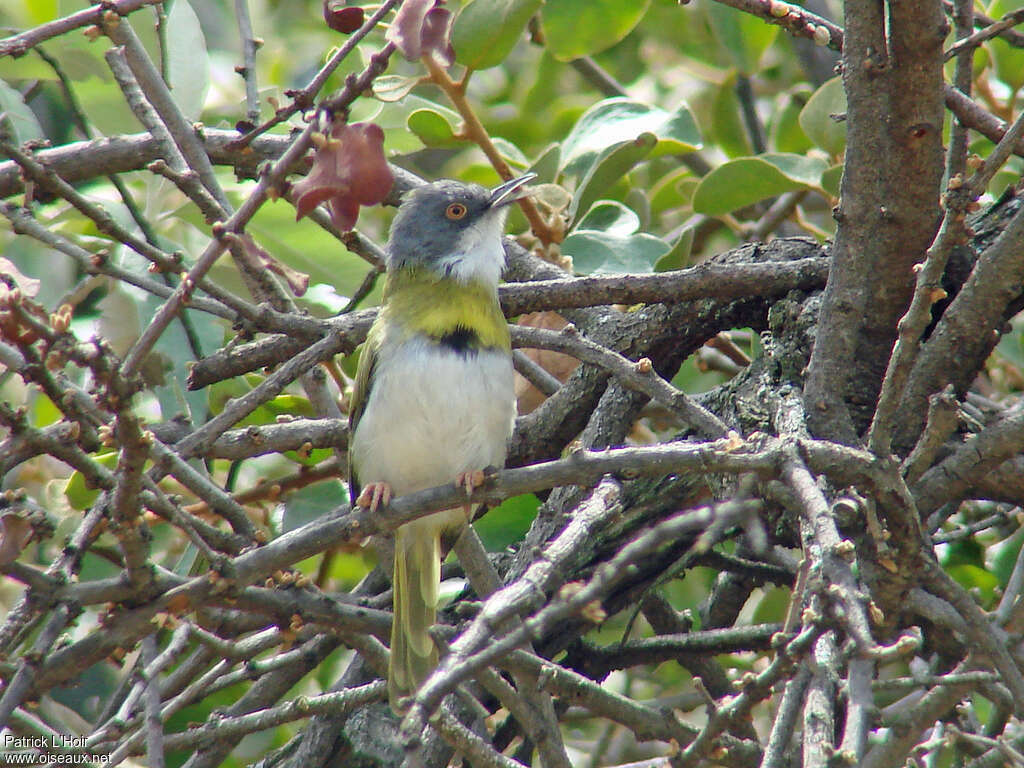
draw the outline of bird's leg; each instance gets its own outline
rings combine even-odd
[[[455,486],[458,488],[464,488],[466,492],[467,497],[471,496],[474,490],[482,486],[485,482],[485,474],[483,470],[480,469],[472,471],[458,473],[455,480]]]
[[[485,474],[483,470],[476,470],[467,472],[461,472],[457,474],[454,485],[458,488],[464,488],[466,493],[467,497],[471,496],[474,490],[482,486],[485,481]],[[473,505],[466,503],[463,507],[466,516],[467,522],[472,522],[472,513]]]
[[[370,483],[363,487],[356,501],[356,505],[362,507],[367,507],[372,512],[376,512],[382,502],[384,507],[388,506],[392,497],[392,491],[390,485],[384,482]]]

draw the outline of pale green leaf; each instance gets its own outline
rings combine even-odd
[[[600,102],[591,107],[581,116],[563,143],[561,157],[564,172],[578,173],[589,165],[597,154],[611,146],[636,139],[644,133],[651,133],[658,141],[653,156],[667,153],[692,151],[701,147],[700,135],[695,120],[685,103],[672,113],[626,98],[612,98]]]
[[[44,134],[32,110],[25,104],[19,91],[0,80],[0,113],[4,113],[3,121],[4,125],[13,135],[14,143],[21,144],[29,140],[42,138]]]
[[[648,156],[657,143],[657,139],[652,133],[642,133],[633,140],[620,143],[609,147],[598,155],[581,180],[575,194],[569,211],[571,219],[575,221],[579,213],[587,210],[594,201],[604,196],[606,192],[638,163]]]
[[[837,76],[820,86],[810,98],[800,114],[799,122],[805,133],[812,142],[833,156],[839,156],[845,148],[846,138],[845,123],[836,118],[846,113],[846,100],[841,79]]]
[[[209,59],[203,30],[199,20],[188,0],[175,0],[167,18],[167,41],[168,77],[173,97],[184,115],[191,120],[199,120],[209,83]]]
[[[603,200],[594,204],[581,219],[579,226],[580,230],[597,230],[612,234],[625,236],[635,233],[640,227],[640,218],[635,212],[621,203],[609,200]]]
[[[562,243],[562,252],[572,258],[574,269],[582,274],[605,274],[650,273],[659,259],[669,252],[670,244],[648,233],[637,233],[624,236],[596,230],[577,230]]]

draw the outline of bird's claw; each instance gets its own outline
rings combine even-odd
[[[370,483],[363,487],[356,501],[356,505],[361,507],[368,508],[372,512],[376,512],[383,502],[384,507],[389,506],[392,496],[391,486],[383,482],[377,482],[375,483]]]
[[[456,476],[455,485],[458,488],[464,488],[467,497],[470,497],[475,490],[483,485],[485,481],[485,474],[483,470],[475,470],[467,472],[461,472]]]
[[[483,470],[475,470],[467,472],[460,472],[457,476],[454,483],[456,487],[465,489],[467,498],[471,497],[474,490],[482,486],[485,481],[485,474]],[[473,505],[468,503],[463,505],[463,510],[466,517],[467,523],[471,523],[473,518]]]

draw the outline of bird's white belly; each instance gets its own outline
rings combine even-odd
[[[373,379],[367,402],[352,439],[356,474],[361,485],[379,481],[389,484],[397,496],[455,481],[457,474],[503,464],[515,417],[512,363],[507,353],[487,349],[464,355],[423,338],[413,338],[379,354],[372,375]]]

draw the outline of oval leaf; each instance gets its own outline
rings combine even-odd
[[[458,62],[471,69],[485,69],[501,63],[523,35],[523,31],[530,18],[541,6],[543,0],[471,0],[461,11],[455,21],[452,40]]]
[[[520,169],[524,169],[528,167],[530,162],[520,148],[511,142],[501,137],[493,137],[492,142],[502,157],[511,165]]]
[[[407,119],[407,127],[428,147],[437,147],[450,146],[457,143],[452,124],[438,111],[431,109],[420,109],[411,113]]]
[[[612,234],[625,236],[635,233],[640,227],[640,218],[634,211],[617,201],[603,200],[593,205],[582,218],[580,224],[580,230],[597,230]]]
[[[377,99],[383,102],[397,102],[409,94],[419,83],[419,78],[391,75],[377,78],[373,84],[372,95]]]
[[[647,233],[638,233],[626,236],[593,230],[579,230],[566,238],[562,245],[562,253],[572,257],[575,271],[586,274],[650,273],[659,259],[669,252],[671,246],[663,240]]]
[[[828,168],[828,164],[819,157],[809,156],[790,153],[763,153],[757,157],[773,165],[790,180],[799,183],[812,187],[820,187],[822,175]]]
[[[809,184],[789,177],[773,164],[762,157],[748,157],[729,161],[711,171],[699,184],[694,194],[693,205],[695,211],[712,216],[722,215],[759,201],[791,190],[807,188]]]
[[[814,92],[801,112],[799,118],[800,125],[812,142],[834,156],[840,155],[845,148],[846,136],[845,123],[836,120],[834,116],[844,114],[846,110],[846,99],[840,77],[836,77],[826,82]]]
[[[701,148],[700,134],[695,120],[685,103],[672,113],[626,98],[613,98],[599,102],[586,111],[579,119],[562,146],[561,159],[564,172],[579,173],[591,163],[596,155],[611,146],[636,139],[643,133],[653,134],[659,140],[655,155],[692,151]]]
[[[99,494],[99,490],[87,484],[84,476],[77,469],[70,476],[66,482],[64,489],[65,495],[71,507],[77,510],[85,510],[95,501]],[[99,465],[109,470],[113,470],[117,464],[119,454],[115,451],[92,456],[93,460]]]
[[[621,41],[642,19],[650,4],[650,0],[627,2],[620,0],[547,0],[541,12],[542,24],[548,49],[557,60],[566,61],[600,52]]]

